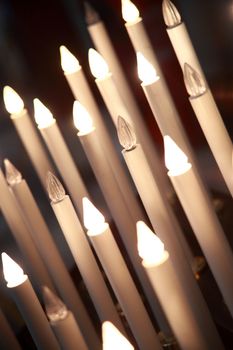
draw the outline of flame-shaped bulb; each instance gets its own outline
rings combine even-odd
[[[10,256],[5,253],[2,253],[1,256],[2,257],[3,271],[4,279],[6,280],[8,289],[9,288],[13,288],[18,286],[25,282],[26,278],[27,280],[27,275],[25,275],[23,270],[14,260],[10,258]]]
[[[73,105],[73,118],[75,127],[79,130],[79,133],[83,135],[88,134],[92,131],[94,130],[93,121],[89,113],[85,107],[78,101],[75,101]]]
[[[56,176],[49,171],[47,174],[46,182],[47,184],[47,189],[49,197],[53,203],[55,203],[59,202],[64,199],[64,198],[66,195],[65,190],[61,183]]]
[[[101,212],[97,209],[87,197],[83,197],[83,211],[84,225],[87,230],[88,230],[88,234],[91,236],[100,234],[104,232],[106,228],[106,225],[105,218]]]
[[[122,0],[122,16],[124,20],[127,24],[132,24],[137,23],[137,22],[140,18],[140,14],[138,9],[132,1],[128,0]]]
[[[169,0],[163,0],[162,6],[162,10],[165,24],[166,24],[169,29],[178,25],[182,22],[180,14],[174,4]]]
[[[97,51],[92,48],[90,50],[89,48],[88,56],[89,64],[92,75],[97,79],[105,79],[109,73],[109,68],[107,63],[104,59]]]
[[[178,176],[185,173],[186,172],[191,168],[191,164],[188,162],[188,158],[186,154],[182,151],[170,136],[166,135],[164,138],[165,156],[165,164],[167,168],[169,171],[169,175],[174,176]]]
[[[49,319],[52,323],[55,323],[63,320],[67,317],[68,313],[68,310],[65,304],[61,301],[59,297],[52,292],[47,286],[43,286],[42,290],[46,313]]]
[[[63,44],[59,49],[60,51],[61,62],[61,66],[65,74],[71,74],[76,72],[80,70],[81,67],[78,60],[77,59]]]
[[[14,186],[16,184],[20,183],[22,180],[22,176],[21,174],[15,166],[7,159],[5,159],[4,162],[6,177],[6,179],[8,183],[10,186]]]
[[[39,128],[46,128],[52,125],[55,121],[52,114],[48,108],[37,98],[36,97],[33,101],[34,107],[34,117],[37,124]]]
[[[120,116],[119,115],[117,122],[117,132],[119,141],[121,145],[124,149],[128,151],[134,149],[137,143],[136,135],[133,129],[129,123],[123,118]]]
[[[103,350],[134,350],[134,348],[130,343],[120,332],[111,322],[107,321],[105,321],[102,325],[102,332]]]
[[[196,97],[200,96],[206,92],[207,90],[207,88],[205,82],[200,73],[199,73],[192,67],[189,64],[185,63],[184,66],[184,80],[185,84],[188,94],[192,97]]]
[[[9,86],[5,86],[3,90],[3,96],[5,107],[8,113],[13,114],[18,114],[22,112],[24,108],[24,103],[20,96],[18,95],[16,91]]]
[[[85,1],[84,0],[84,5],[85,15],[86,23],[90,26],[95,24],[101,21],[99,15],[89,2]]]
[[[141,80],[144,85],[148,85],[152,84],[158,80],[159,78],[155,69],[153,65],[146,59],[142,53],[138,52],[137,53],[137,58],[138,76],[140,80]]]

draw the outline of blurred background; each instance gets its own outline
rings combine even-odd
[[[1,92],[5,85],[10,85],[19,93],[33,117],[32,99],[38,97],[49,108],[56,118],[75,160],[89,185],[90,190],[96,198],[101,198],[98,206],[105,206],[77,138],[72,119],[73,97],[62,72],[60,64],[59,46],[63,44],[77,57],[82,65],[117,146],[117,142],[115,132],[90,72],[87,57],[88,49],[93,46],[86,27],[82,0],[44,0],[36,1],[0,0],[0,72]],[[233,4],[233,0],[173,0],[187,26],[193,43],[230,135],[233,131],[232,115],[233,111]],[[165,75],[185,127],[192,143],[210,189],[222,193],[227,191],[198,124],[190,106],[184,85],[182,73],[168,38],[163,20],[160,0],[135,0]],[[137,75],[135,55],[126,32],[121,14],[121,0],[89,0],[90,4],[95,8],[105,23],[124,70],[142,110],[147,125],[162,158],[163,154],[162,139],[140,86]],[[8,114],[5,110],[1,95],[0,100],[0,157],[1,165],[4,158],[9,158],[24,175],[32,189],[48,222],[55,232],[54,236],[69,266],[74,264],[48,205],[48,201],[32,168],[29,160],[14,128]],[[17,255],[15,244],[2,217],[0,223],[0,249]],[[1,282],[0,301],[7,313],[11,307],[5,302],[7,297]],[[18,318],[14,323],[18,325]],[[20,253],[17,260],[20,261]]]

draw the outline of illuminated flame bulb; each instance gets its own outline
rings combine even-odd
[[[37,124],[39,128],[45,128],[50,126],[54,123],[55,119],[54,119],[52,114],[48,108],[37,98],[36,97],[33,101],[34,107],[34,117]]]
[[[101,55],[95,50],[91,48],[88,53],[88,58],[91,72],[93,76],[97,79],[105,79],[109,73],[109,68],[107,63]]]
[[[134,350],[134,348],[130,343],[120,332],[111,322],[107,321],[105,321],[102,325],[102,332],[103,350]]]
[[[24,103],[20,96],[17,94],[15,90],[8,86],[5,86],[3,90],[3,96],[5,107],[8,113],[13,114],[18,114],[22,112],[24,108]]]
[[[81,67],[78,60],[77,59],[63,44],[59,49],[60,50],[61,62],[61,66],[65,74],[71,74],[77,72]]]
[[[94,128],[93,123],[93,121],[90,115],[87,110],[79,101],[75,101],[73,105],[73,118],[75,127],[78,129],[80,134],[87,134],[91,132]]]
[[[127,24],[131,24],[135,23],[139,20],[140,16],[139,10],[138,9],[134,4],[134,3],[129,0],[122,0],[122,16],[125,21]]]
[[[168,257],[168,253],[165,251],[163,242],[159,239],[143,221],[139,221],[138,223],[137,221],[137,232],[138,248],[139,256],[143,259],[143,263],[148,266],[149,265],[158,265],[165,261]]]
[[[100,234],[105,230],[106,226],[105,218],[102,214],[91,202],[87,197],[83,197],[83,211],[84,225],[88,231],[89,236],[90,235],[96,235]]]
[[[188,158],[186,154],[180,149],[171,137],[166,135],[164,138],[165,158],[165,164],[166,166],[169,171],[169,175],[173,176],[177,176],[182,174],[186,172],[191,168],[191,164],[188,162]]]
[[[149,85],[153,83],[159,79],[159,76],[158,76],[154,67],[144,56],[142,53],[138,52],[137,53],[137,58],[138,74],[139,78],[143,83],[145,85]]]
[[[24,273],[23,269],[12,259],[5,253],[2,253],[1,256],[2,257],[3,271],[4,279],[5,279],[7,283],[7,287],[10,288],[16,287],[22,284],[27,278],[27,277]]]

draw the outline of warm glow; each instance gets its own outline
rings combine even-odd
[[[2,253],[1,256],[2,257],[3,271],[4,277],[7,283],[7,287],[10,288],[16,287],[23,283],[27,278],[27,277],[24,273],[23,269],[13,260],[5,253]]]
[[[96,235],[100,234],[104,232],[106,228],[105,217],[100,212],[91,202],[87,197],[83,197],[83,211],[84,225],[88,231],[88,233],[91,237],[91,235]]]
[[[164,249],[164,245],[160,239],[156,236],[144,222],[140,221],[138,222],[137,223],[137,230],[138,248],[139,256],[143,259],[143,263],[148,266],[149,265],[158,265],[164,262],[167,258],[167,253]]]
[[[139,78],[143,83],[144,85],[148,85],[152,84],[158,80],[159,78],[153,65],[146,59],[142,53],[138,52],[137,53],[137,58],[138,74]]]
[[[60,46],[61,65],[62,68],[65,74],[71,74],[77,72],[81,67],[78,60],[77,59],[64,45]]]
[[[140,17],[140,15],[139,11],[135,5],[129,0],[122,0],[122,16],[126,23],[128,24],[132,24],[137,22]]]
[[[10,87],[9,86],[5,86],[3,90],[3,97],[6,110],[11,114],[18,114],[22,112],[24,108],[24,103],[20,96]]]
[[[79,101],[75,101],[73,105],[73,118],[75,127],[79,130],[79,134],[81,135],[82,134],[84,135],[89,133],[94,130],[93,121],[90,115],[87,110]]]
[[[95,50],[91,48],[90,50],[89,48],[88,56],[90,68],[92,75],[97,79],[105,79],[109,73],[109,68],[107,63],[101,55]]]
[[[169,175],[173,176],[177,176],[182,174],[186,172],[191,168],[191,164],[188,162],[188,158],[186,154],[180,149],[171,137],[166,135],[164,138],[165,156],[165,164],[167,168],[169,171]]]
[[[39,99],[35,98],[33,101],[34,105],[34,116],[35,120],[38,125],[39,128],[45,128],[50,126],[54,123],[55,119],[54,119],[52,114],[50,111]]]
[[[102,334],[103,350],[134,350],[134,348],[130,343],[120,332],[111,322],[107,321],[102,324]]]

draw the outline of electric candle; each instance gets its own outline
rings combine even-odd
[[[53,174],[49,173],[47,177],[47,181],[48,193],[51,200],[51,205],[74,259],[78,268],[101,321],[110,320],[120,328],[123,332],[124,328],[118,315],[107,287],[105,282],[89,244],[73,206],[69,196],[65,194],[65,190],[60,182]],[[95,349],[98,343],[94,337],[87,336],[89,332],[88,329],[85,333],[88,340],[92,340],[91,348]]]
[[[20,96],[9,86],[5,86],[3,90],[3,96],[6,109],[10,114],[10,117],[23,144],[43,186],[45,187],[45,177],[48,171],[54,171],[51,163],[47,155],[30,117],[27,110],[24,107],[24,103]]]
[[[77,128],[81,127],[85,124],[85,129],[79,129],[78,136],[82,144],[87,157],[89,161],[101,190],[117,227],[120,235],[136,272],[155,316],[157,320],[162,319],[159,303],[158,304],[152,289],[146,276],[142,268],[137,254],[136,247],[135,222],[132,218],[121,194],[113,172],[104,154],[98,138],[95,131],[95,127],[90,122],[90,116],[88,116],[89,131],[86,127],[87,122],[84,123],[82,119],[86,118],[88,113],[80,114],[84,107],[80,108],[80,104],[76,101],[74,105],[74,121]]]
[[[6,170],[6,178],[21,210],[24,219],[30,230],[31,236],[44,261],[56,288],[69,307],[74,313],[78,323],[81,324],[81,330],[88,330],[88,335],[95,332],[90,320],[88,314],[82,301],[70,276],[62,259],[52,238],[52,236],[46,223],[25,180],[22,177],[20,173],[9,160],[5,160],[4,162]]]
[[[105,221],[104,217],[93,205],[87,198],[83,198],[83,209],[84,225],[88,231],[87,233],[91,241],[97,255],[104,269],[110,283],[119,302],[130,327],[140,349],[161,349],[161,346],[159,342],[154,329],[130,274],[127,268],[126,264],[114,239],[109,226]]]
[[[73,314],[69,311],[64,303],[47,287],[43,287],[43,297],[45,305],[45,310],[51,326],[58,340],[61,349],[68,350],[89,350],[83,338],[79,328],[74,318]]]
[[[142,210],[136,198],[136,196],[132,189],[132,185],[129,180],[124,168],[121,163],[118,155],[104,122],[102,115],[89,86],[85,76],[83,70],[78,61],[67,48],[61,45],[60,50],[62,67],[66,78],[75,98],[88,110],[93,119],[100,142],[103,147],[103,151],[108,159],[110,165],[116,176],[116,180],[127,203],[130,203],[129,208],[131,215],[136,219],[143,216]]]
[[[211,203],[203,185],[196,177],[193,171],[192,166],[187,156],[169,136],[165,136],[164,140],[165,144],[165,163],[168,170],[168,175],[172,182],[184,210],[207,260],[227,306],[233,316],[233,276],[232,272],[233,260],[233,255],[224,233],[213,209]]]
[[[165,244],[169,252],[172,263],[176,271],[177,276],[188,299],[200,331],[208,344],[215,346],[215,342],[219,343],[218,335],[209,312],[207,306],[199,289],[190,268],[190,263],[188,264],[186,258],[187,251],[185,246],[179,242],[187,244],[184,240],[178,240],[183,236],[173,212],[162,190],[156,182],[156,178],[153,177],[140,145],[137,142],[135,134],[132,128],[123,119],[119,117],[118,128],[118,134],[120,142],[124,149],[122,153],[140,196],[152,225],[158,236]],[[143,176],[141,170],[141,169],[143,169]]]
[[[111,322],[107,321],[102,324],[102,332],[103,350],[120,350],[118,349],[125,350],[134,350],[134,348],[129,342]]]
[[[167,194],[170,185],[164,180],[163,168],[161,166],[161,162],[153,144],[148,145],[147,141],[149,140],[145,126],[143,122],[138,123],[138,119],[135,119],[136,114],[125,99],[123,95],[121,89],[120,91],[115,83],[115,78],[109,70],[107,63],[104,59],[98,52],[90,48],[88,58],[89,56],[89,63],[91,71],[96,79],[95,81],[98,88],[101,94],[114,123],[117,127],[117,119],[119,115],[124,116],[125,119],[135,127],[136,133],[145,153],[151,167],[153,173],[158,177],[160,182],[160,186],[165,186]]]
[[[40,304],[28,278],[24,273],[21,267],[9,257],[6,253],[2,253],[2,257],[3,271],[4,277],[7,283],[7,287],[11,290],[12,295],[23,318],[38,349],[51,350],[58,350],[59,346],[51,329],[49,325],[43,310]]]
[[[212,349],[212,346],[206,341],[206,337],[201,330],[193,314],[192,308],[180,282],[172,263],[169,257],[169,253],[165,250],[164,245],[160,239],[142,222],[137,222],[138,248],[139,254],[143,260],[142,263],[156,292],[177,340],[182,350],[196,349],[203,350]],[[219,344],[215,344],[214,349],[218,349]]]
[[[66,144],[55,120],[52,114],[47,107],[44,106],[38,99],[34,99],[35,119],[41,134],[57,167],[64,181],[75,204],[80,215],[82,215],[82,207],[81,198],[84,196],[88,196],[88,192],[77,168],[66,145]]]
[[[0,169],[0,205],[2,213],[12,233],[19,248],[24,259],[25,265],[34,285],[38,288],[43,284],[47,284],[53,290],[53,284],[47,270],[35,245],[31,237],[30,231],[23,218],[16,200],[10,189],[9,189],[2,171]]]
[[[16,337],[11,328],[1,309],[0,310],[0,345],[1,349],[21,350],[21,348]]]
[[[231,139],[227,131],[210,90],[199,73],[187,63],[185,63],[184,70],[184,79],[187,90],[190,96],[189,100],[204,134],[210,147],[231,195],[233,195],[232,159],[232,150],[233,148]]]
[[[201,67],[197,56],[188,33],[187,29],[185,25],[182,21],[181,17],[177,9],[173,3],[169,0],[163,0],[162,7],[163,15],[165,23],[167,27],[167,32],[172,45],[182,70],[184,69],[184,64],[187,62],[196,70],[201,74],[204,79],[204,74]]]

